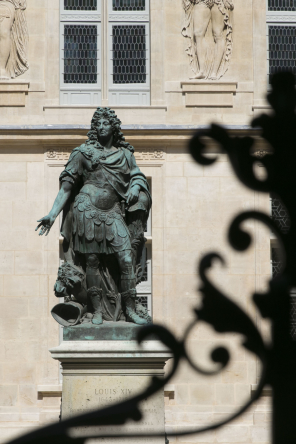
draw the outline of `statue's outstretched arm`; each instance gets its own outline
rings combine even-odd
[[[39,234],[41,237],[44,233],[47,236],[55,220],[64,207],[70,197],[73,185],[73,184],[67,181],[63,181],[59,192],[56,198],[52,208],[48,215],[44,217],[37,221],[39,223],[35,230],[36,231],[41,227]]]

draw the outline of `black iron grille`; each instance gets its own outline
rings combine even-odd
[[[137,302],[140,303],[140,304],[148,309],[148,296],[139,296],[138,294],[137,298]]]
[[[113,0],[113,10],[116,11],[145,11],[145,6],[146,0]]]
[[[281,271],[283,267],[283,265],[282,258],[280,253],[279,248],[272,248],[272,276],[273,278],[277,276]]]
[[[281,201],[281,200],[276,197],[273,195],[271,195],[272,213],[272,218],[276,224],[281,230],[281,231],[285,233],[289,230],[290,226],[290,221],[288,213],[285,207]]]
[[[97,0],[64,0],[64,10],[76,10],[80,11],[81,10],[96,11],[97,9]]]
[[[112,27],[113,47],[113,83],[116,84],[146,83],[146,35],[145,25],[119,25]]]
[[[293,290],[291,296],[291,304],[290,309],[291,307],[290,316],[290,332],[293,340],[296,340],[296,297],[295,290]]]
[[[272,75],[277,72],[287,70],[291,70],[296,76],[296,26],[269,26],[269,82]]]
[[[64,30],[64,83],[92,84],[97,83],[97,26],[93,25],[65,25]]]
[[[296,0],[268,0],[268,10],[271,11],[296,11]]]
[[[148,270],[147,253],[147,248],[145,248],[145,251],[144,249],[143,253],[145,256],[145,267],[142,278],[141,277],[141,282],[147,282],[148,280]]]

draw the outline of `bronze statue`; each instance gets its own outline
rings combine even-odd
[[[63,209],[63,218],[61,233],[64,238],[63,247],[66,262],[60,267],[57,281],[55,285],[55,294],[59,297],[66,297],[66,303],[57,305],[52,314],[62,325],[74,325],[80,322],[91,322],[96,325],[102,324],[103,320],[112,321],[124,320],[138,324],[146,324],[150,320],[148,315],[136,302],[136,285],[140,281],[144,271],[143,262],[143,251],[145,244],[144,232],[151,205],[149,186],[145,176],[138,167],[133,154],[134,148],[126,142],[121,131],[120,122],[112,109],[99,107],[94,114],[86,143],[73,150],[63,172],[60,176],[61,188],[49,214],[38,221],[37,231],[40,227],[39,235],[48,235],[50,229],[58,215]]]

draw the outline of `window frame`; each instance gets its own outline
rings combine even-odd
[[[296,26],[296,11],[272,11],[268,9],[268,0],[266,0],[266,34],[267,48],[266,46],[267,52],[267,80],[268,90],[272,89],[269,83],[269,59],[270,61],[269,54],[269,26]]]
[[[150,20],[150,0],[145,1],[145,11],[113,11],[113,0],[103,0],[107,5],[107,14],[102,15],[102,0],[97,0],[97,11],[88,11],[64,10],[64,0],[60,0],[60,83],[59,87],[60,93],[60,105],[71,106],[100,106],[102,103],[102,92],[103,82],[107,81],[107,85],[108,106],[149,106],[151,94],[151,65]],[[98,33],[97,84],[64,83],[64,26],[69,24],[78,25],[97,25]],[[146,38],[146,83],[113,84],[113,69],[112,26],[117,24],[121,26],[136,25],[144,25]],[[103,64],[102,59],[105,50],[107,52],[105,61],[107,68],[107,72],[103,71]],[[103,33],[109,35],[103,49]],[[103,75],[107,76],[106,80]]]
[[[77,11],[69,9],[64,9],[65,2],[64,0],[60,0],[60,8],[61,14],[71,14],[69,15],[76,14],[86,15],[91,14],[100,14],[101,16],[102,2],[101,0],[97,0],[97,10],[95,11],[91,11],[87,10],[83,11]]]
[[[151,73],[150,34],[150,0],[146,0],[145,7],[145,11],[113,11],[113,0],[108,0],[108,98],[110,106],[123,105],[146,105],[146,106],[150,105],[151,77]],[[138,25],[145,25],[146,45],[146,83],[139,83],[117,84],[113,84],[113,53],[112,26],[116,25],[116,24],[121,26]]]
[[[64,0],[60,0],[60,89],[60,104],[73,106],[77,105],[92,106],[98,106],[101,104],[102,86],[102,34],[101,11],[101,0],[97,0],[97,11],[86,11],[64,10]],[[97,26],[97,35],[98,39],[97,44],[97,83],[93,83],[89,84],[85,83],[64,83],[64,25],[88,25]]]

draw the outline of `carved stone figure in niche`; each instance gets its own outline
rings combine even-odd
[[[27,24],[25,14],[25,10],[27,6],[26,0],[0,0],[0,80],[9,80],[10,78],[14,78],[24,73],[29,67],[27,58],[28,32]]]
[[[60,268],[54,290],[57,297],[66,297],[66,303],[57,305],[53,310],[53,316],[63,325],[74,325],[80,322],[90,322],[99,326],[104,320],[109,321],[125,320],[137,324],[146,324],[150,319],[143,307],[137,304],[136,286],[141,280],[145,267],[144,254],[145,240],[144,233],[151,205],[149,186],[145,176],[138,167],[133,154],[134,148],[126,142],[121,131],[120,122],[113,110],[106,108],[98,108],[93,117],[87,142],[73,150],[63,172],[60,177],[61,187],[50,213],[38,221],[37,231],[40,227],[39,235],[48,234],[59,213],[63,210],[61,233],[64,238],[63,247],[66,262]]]
[[[189,39],[189,44],[186,50],[190,58],[191,69],[195,73],[192,79],[207,79],[216,80],[220,78],[224,75],[228,68],[232,52],[232,28],[231,17],[234,6],[232,0],[182,0],[185,13],[185,22],[182,31],[182,35]]]

